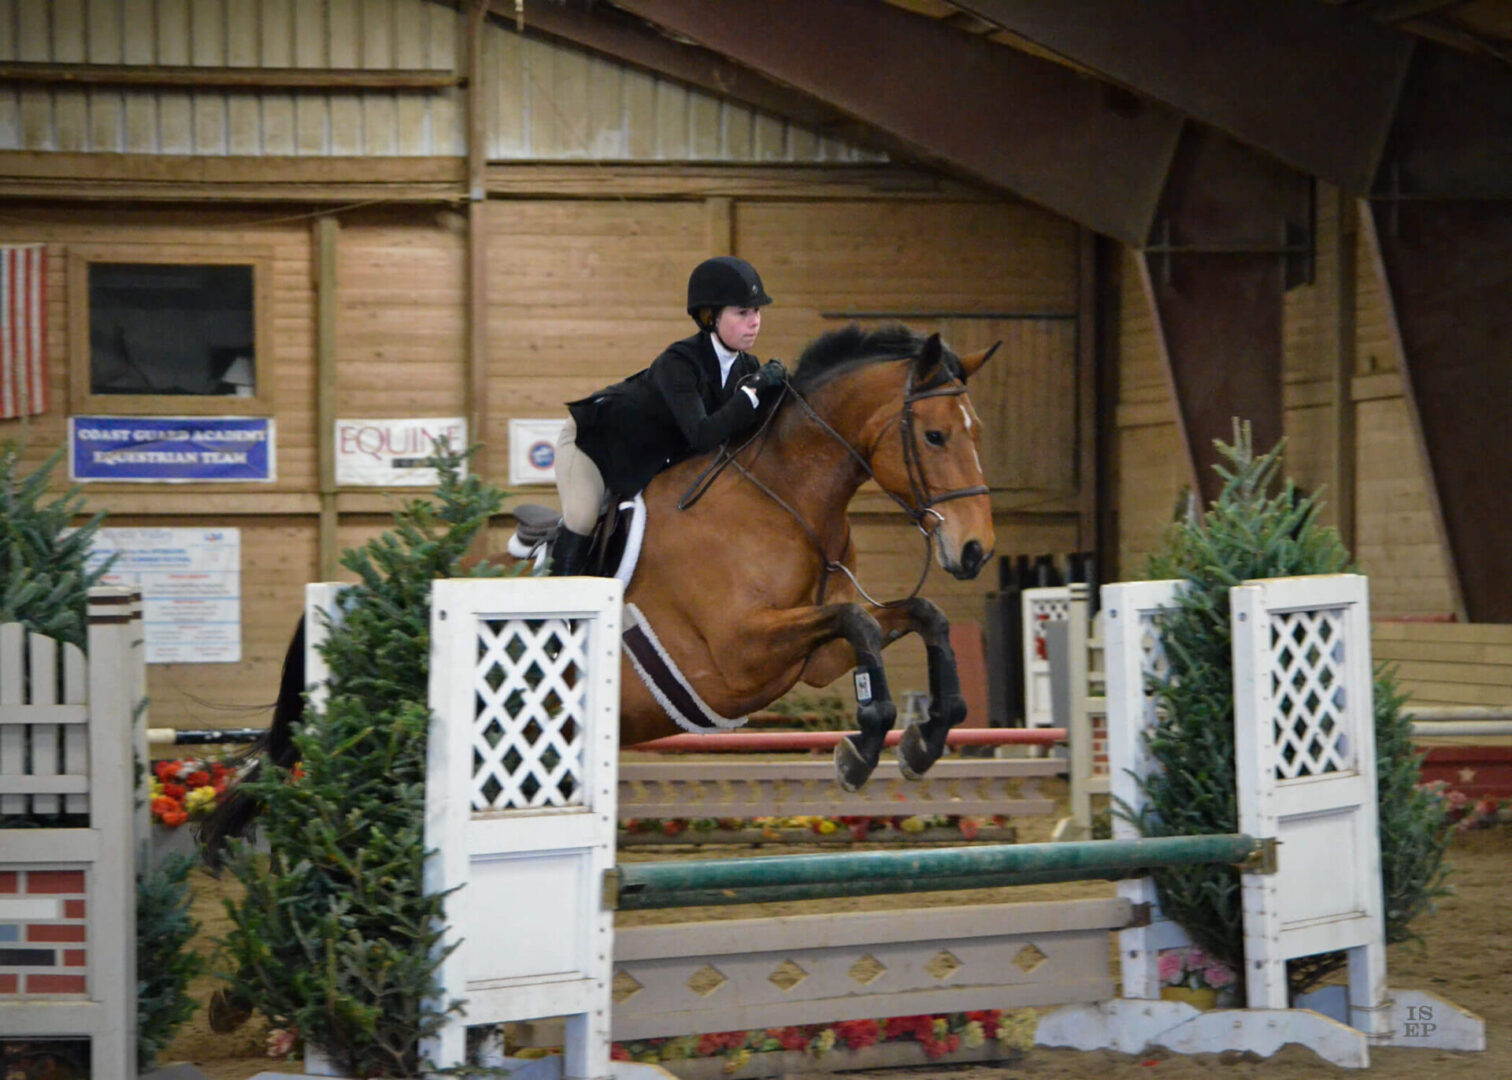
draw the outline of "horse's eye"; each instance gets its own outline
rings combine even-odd
[[[930,445],[937,446],[943,446],[946,441],[946,436],[944,432],[940,430],[928,430],[925,434],[925,439]]]

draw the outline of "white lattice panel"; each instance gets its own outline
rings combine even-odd
[[[607,1076],[613,913],[604,907],[601,880],[614,863],[622,584],[580,577],[437,581],[432,595],[430,697],[433,716],[428,748],[426,846],[434,851],[426,866],[426,889],[447,892],[447,943],[462,943],[438,969],[443,998],[466,1000],[466,1018],[451,1018],[428,1052],[442,1066],[462,1064],[466,1026],[567,1016],[565,1078]]]
[[[581,805],[583,768],[582,717],[586,703],[589,619],[544,619],[480,620],[477,627],[479,657],[471,676],[478,703],[472,722],[474,761],[472,781],[472,807],[474,811]]]
[[[1335,608],[1319,610],[1277,613],[1270,620],[1270,672],[1277,775],[1288,779],[1354,769],[1354,755],[1344,727],[1343,711],[1347,703],[1343,630],[1347,609]]]
[[[1286,960],[1346,949],[1349,957],[1350,1024],[1370,1034],[1385,1035],[1390,1021],[1385,1006],[1385,953],[1377,804],[1367,580],[1355,574],[1252,581],[1231,590],[1239,826],[1247,835],[1278,840],[1283,874],[1242,874],[1247,998],[1251,1007],[1287,1007]]]

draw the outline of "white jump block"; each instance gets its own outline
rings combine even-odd
[[[1158,1046],[1182,1054],[1242,1051],[1268,1057],[1290,1042],[1306,1046],[1331,1064],[1346,1068],[1369,1067],[1368,1038],[1364,1033],[1318,1013],[1300,1009],[1280,1010],[1253,1009],[1201,1011],[1186,1003],[1150,1000],[1117,999],[1100,1004],[1070,1006],[1041,1017],[1036,1034],[1036,1044],[1048,1047],[1067,1047],[1079,1050],[1112,1049],[1133,1055]]]
[[[1464,1051],[1484,1051],[1486,1047],[1485,1022],[1480,1016],[1426,992],[1393,988],[1388,991],[1389,1017],[1389,1035],[1376,1044],[1407,1047]],[[1342,985],[1329,985],[1297,998],[1296,1007],[1311,1009],[1342,1022],[1347,1017],[1347,990]]]

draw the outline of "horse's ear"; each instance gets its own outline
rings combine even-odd
[[[987,348],[973,353],[963,355],[958,358],[962,368],[965,379],[969,379],[998,349],[1003,342],[999,341]]]
[[[924,384],[930,381],[939,369],[944,359],[945,350],[938,332],[930,334],[923,344],[915,362],[915,380],[917,384]]]

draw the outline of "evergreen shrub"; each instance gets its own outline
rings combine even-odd
[[[1232,833],[1238,831],[1229,588],[1251,579],[1350,572],[1351,560],[1335,529],[1319,525],[1317,495],[1303,497],[1292,482],[1280,483],[1282,444],[1256,458],[1247,427],[1237,427],[1234,445],[1215,443],[1229,467],[1215,466],[1225,483],[1217,499],[1204,514],[1191,514],[1171,525],[1164,550],[1149,560],[1148,577],[1186,582],[1177,608],[1162,620],[1161,634],[1171,669],[1151,682],[1161,706],[1160,719],[1145,736],[1156,770],[1141,785],[1146,804],[1138,816],[1122,805],[1116,810],[1149,836]],[[1386,939],[1392,944],[1414,937],[1408,925],[1446,891],[1443,855],[1449,835],[1434,797],[1419,787],[1419,757],[1410,743],[1410,717],[1401,711],[1405,700],[1392,670],[1380,666],[1374,675],[1374,713]],[[1204,951],[1236,971],[1244,970],[1239,870],[1222,865],[1163,869],[1153,874],[1163,912],[1183,927]],[[1287,972],[1292,994],[1305,992],[1344,964],[1344,953],[1293,961]]]
[[[226,864],[246,888],[243,900],[226,903],[233,927],[223,944],[236,968],[230,994],[320,1049],[345,1076],[419,1076],[419,1041],[437,1031],[446,1013],[436,1005],[445,898],[425,895],[423,878],[430,586],[434,578],[500,575],[496,566],[463,566],[468,549],[503,503],[503,493],[461,473],[465,455],[439,449],[432,461],[442,478],[434,500],[410,499],[395,515],[393,529],[342,556],[342,564],[359,579],[341,598],[342,612],[321,649],[330,672],[325,708],[307,710],[295,736],[301,763],[283,770],[266,759],[249,790],[263,805],[259,828],[268,852],[234,841]]]

